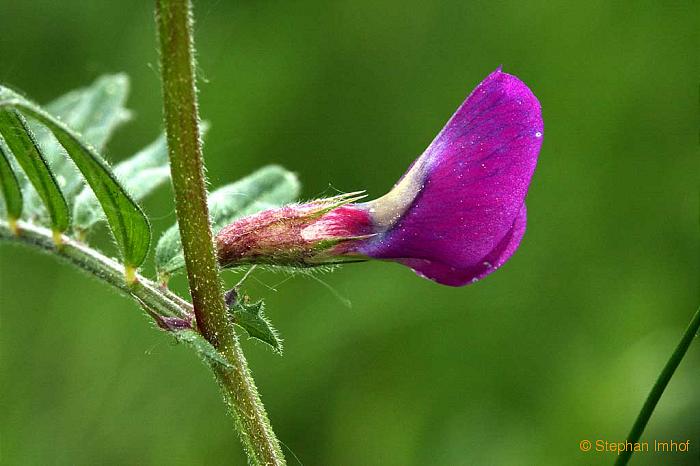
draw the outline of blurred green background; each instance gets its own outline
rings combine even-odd
[[[267,163],[279,163],[299,173],[306,197],[365,188],[373,197],[383,194],[430,141],[471,89],[499,65],[524,80],[541,100],[546,128],[543,148],[528,199],[529,228],[519,251],[501,271],[473,286],[453,290],[419,278],[399,264],[375,263],[348,266],[322,279],[353,304],[351,309],[314,279],[259,273],[248,291],[267,300],[268,312],[285,339],[287,353],[280,358],[254,342],[243,343],[279,438],[306,465],[610,465],[616,455],[578,451],[581,439],[623,440],[648,391],[698,304],[700,277],[698,213],[698,2],[443,2],[360,0],[351,2],[195,1],[202,115],[212,123],[204,154],[212,187],[227,183]],[[4,244],[0,251],[0,463],[9,465],[84,464],[214,465],[246,463],[210,374],[192,353],[151,328],[133,303],[50,256]],[[153,139],[161,129],[160,94],[151,1],[0,1],[0,79],[43,103],[104,73],[123,71],[131,75],[134,120],[115,134],[106,155],[119,161]],[[637,455],[634,465],[696,465],[700,456],[700,342],[694,343],[649,424],[645,440],[690,440],[691,453]],[[145,202],[158,235],[175,220],[169,187]],[[175,287],[185,294],[184,279]]]

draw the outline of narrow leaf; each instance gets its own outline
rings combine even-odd
[[[98,152],[102,152],[107,141],[116,128],[129,119],[130,114],[125,105],[129,89],[129,80],[125,74],[104,75],[89,86],[69,92],[46,105],[47,112],[60,120],[80,136],[82,140],[92,145]],[[83,179],[78,171],[67,155],[65,150],[51,132],[41,125],[30,123],[45,157],[60,183],[65,196],[70,204],[83,184]],[[27,192],[27,213],[39,217],[44,213],[42,205],[33,189]]]
[[[169,172],[166,141],[164,136],[160,136],[158,139],[132,157],[118,164],[114,168],[115,174],[134,200],[138,201],[144,198],[160,185],[169,179]],[[85,187],[76,198],[73,211],[74,227],[78,230],[86,230],[99,221],[104,220],[104,215],[94,194],[89,187]]]
[[[129,120],[131,114],[125,107],[126,100],[129,92],[129,80],[127,75],[120,73],[119,74],[102,76],[93,83],[89,87],[73,91],[46,105],[46,109],[49,113],[56,116],[71,128],[80,134],[85,141],[100,151],[104,148],[106,143],[113,132],[119,125]]]
[[[41,198],[49,213],[52,229],[59,232],[63,232],[70,226],[70,216],[67,204],[53,174],[39,149],[35,139],[25,120],[15,109],[0,109],[0,132],[8,147]]]
[[[3,195],[5,203],[4,203],[6,215],[11,222],[15,221],[21,217],[23,202],[22,193],[19,182],[12,168],[10,160],[10,151],[3,140],[0,138],[0,189]]]
[[[114,173],[135,201],[140,201],[158,187],[169,179],[170,175],[167,145],[165,135],[161,135],[156,140],[133,156],[121,162],[114,167]],[[85,187],[75,199],[73,214],[74,227],[78,230],[86,230],[99,221],[104,220],[104,215],[90,187]],[[205,121],[200,126],[203,138],[209,126]]]
[[[102,76],[89,86],[71,91],[59,97],[44,107],[47,112],[60,120],[81,136],[82,140],[90,144],[98,151],[102,151],[114,130],[121,124],[129,120],[130,114],[125,105],[129,90],[129,80],[127,75],[119,74]],[[46,148],[47,157],[51,163],[56,159],[65,160],[63,148],[54,138],[46,141],[39,139],[40,143],[52,146]]]
[[[293,202],[299,194],[300,184],[295,174],[279,166],[271,165],[262,168],[250,175],[236,182],[218,189],[209,195],[208,204],[214,235],[224,226],[236,219],[263,210]],[[163,234],[158,243],[155,256],[156,268],[160,277],[165,280],[168,275],[176,272],[184,267],[184,260],[178,227],[177,223]]]
[[[200,334],[196,331],[191,329],[185,329],[171,332],[177,340],[190,346],[206,361],[211,364],[217,364],[228,368],[232,367],[230,363]]]
[[[109,166],[95,151],[92,147],[82,142],[77,134],[60,121],[50,115],[35,104],[7,88],[0,87],[0,107],[17,109],[41,122],[50,130],[65,149],[83,175],[98,199],[105,213],[112,232],[119,247],[126,267],[138,267],[146,257],[150,240],[150,226],[146,217],[138,205],[130,197],[125,190],[117,181]]]
[[[233,323],[244,329],[248,333],[249,337],[256,339],[270,346],[275,352],[282,353],[282,341],[277,331],[266,317],[264,313],[264,302],[260,301],[250,304],[248,303],[243,300],[235,300],[229,308]]]

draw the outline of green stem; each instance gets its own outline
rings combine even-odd
[[[22,221],[17,221],[15,227],[4,221],[0,221],[0,240],[8,240],[26,245],[33,246],[56,255],[79,267],[92,275],[97,277],[152,309],[161,315],[190,319],[192,315],[192,309],[191,305],[175,294],[142,276],[137,274],[135,283],[130,284],[125,283],[124,269],[123,265],[103,255],[87,246],[64,235],[62,239],[61,247],[57,249],[54,239],[54,234],[51,230]]]
[[[226,401],[232,412],[239,435],[252,464],[283,465],[285,461],[261,401],[233,327],[227,316],[209,220],[199,127],[199,119],[196,94],[191,2],[187,0],[156,0],[156,20],[159,40],[164,114],[176,208],[193,306],[199,331],[230,363],[232,369],[212,367],[221,386]]]
[[[628,436],[627,441],[633,444],[638,442],[659,400],[678,366],[685,355],[690,345],[700,329],[700,308],[698,308],[695,313],[681,339],[656,381],[649,394]],[[633,452],[631,449],[627,449],[618,456],[614,466],[625,466],[629,461]]]

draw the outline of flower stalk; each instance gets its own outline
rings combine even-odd
[[[230,364],[230,368],[212,366],[235,421],[235,425],[251,463],[269,465],[283,465],[285,461],[250,373],[236,334],[227,315],[209,220],[203,167],[196,94],[191,2],[187,0],[156,0],[156,20],[159,40],[164,114],[173,188],[175,193],[176,209],[193,305],[198,330],[222,355]]]

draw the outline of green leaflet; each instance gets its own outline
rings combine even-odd
[[[128,268],[135,268],[142,264],[147,254],[150,241],[150,226],[148,220],[140,208],[117,181],[109,166],[95,151],[92,147],[82,142],[78,135],[63,123],[46,112],[37,105],[7,88],[0,87],[0,109],[13,108],[37,120],[49,129],[60,143],[83,175],[98,199],[105,213],[112,232],[123,257],[123,261]]]
[[[244,329],[248,334],[250,338],[254,338],[267,344],[276,352],[281,354],[283,350],[282,341],[277,331],[265,316],[264,311],[264,303],[262,300],[251,304],[247,303],[245,299],[241,300],[236,299],[229,308],[230,314],[234,323]]]
[[[23,117],[16,110],[9,108],[2,108],[0,112],[0,132],[7,146],[43,201],[49,213],[52,229],[58,232],[64,232],[70,225],[70,216],[67,204],[55,178],[41,152],[32,133]]]
[[[169,179],[168,153],[165,138],[162,134],[158,139],[132,157],[114,166],[114,173],[135,201],[141,200],[160,185]],[[75,199],[73,212],[74,226],[77,230],[87,230],[96,223],[105,218],[97,199],[89,187],[85,187]]]
[[[79,133],[84,141],[92,145],[98,151],[102,151],[106,143],[113,132],[119,125],[129,120],[130,112],[126,110],[125,105],[129,90],[129,80],[127,75],[121,73],[119,74],[101,76],[88,87],[71,91],[46,105],[46,111],[57,117],[75,131]]]
[[[107,141],[115,129],[121,124],[129,119],[129,112],[124,108],[129,89],[129,80],[125,74],[103,75],[89,86],[65,94],[45,106],[46,111],[60,120],[79,135],[82,141],[92,145],[98,153],[102,152]],[[37,136],[37,140],[48,163],[56,177],[60,181],[64,195],[70,204],[83,184],[83,179],[67,155],[65,150],[51,132],[41,125],[35,124],[31,126]],[[30,189],[27,193],[27,214],[41,218],[44,213],[43,206],[36,193]]]
[[[3,194],[5,211],[0,213],[6,213],[8,218],[11,222],[20,218],[22,212],[23,202],[22,193],[19,182],[12,168],[10,160],[10,150],[0,138],[0,190]]]
[[[210,194],[208,198],[209,211],[214,235],[227,224],[238,218],[294,201],[299,194],[300,184],[295,174],[279,166],[269,165],[238,181],[218,189]],[[161,236],[156,249],[155,258],[156,267],[159,277],[163,280],[184,267],[184,260],[178,227],[176,223]]]
[[[167,143],[165,135],[160,135],[156,140],[133,156],[121,162],[114,167],[114,173],[135,201],[140,201],[158,187],[169,179],[170,175]],[[104,219],[104,214],[100,208],[97,200],[89,187],[85,187],[75,199],[73,211],[73,221],[75,229],[81,231],[87,230],[96,223]],[[208,122],[202,122],[200,127],[203,138],[209,127]]]

